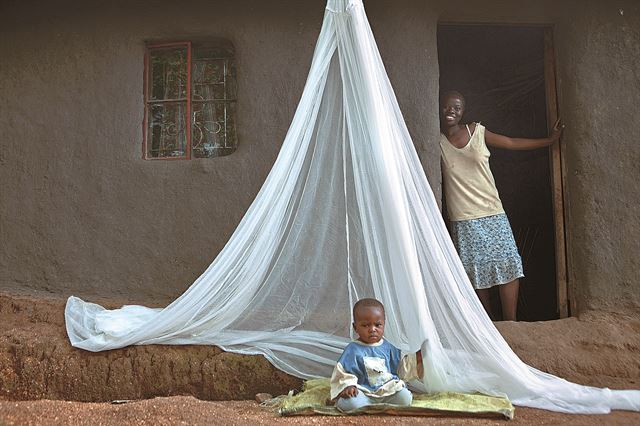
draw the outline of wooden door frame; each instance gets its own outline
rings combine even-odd
[[[556,142],[550,148],[550,167],[555,234],[556,276],[558,313],[560,318],[565,318],[571,315],[573,297],[568,281],[568,262],[566,238],[565,197],[564,199],[565,187],[564,170],[562,150],[560,142]],[[544,30],[544,67],[548,130],[551,131],[554,124],[560,115],[557,96],[556,61],[553,36],[554,26],[546,26]]]
[[[575,301],[572,288],[569,284],[569,263],[567,246],[566,229],[565,195],[566,190],[565,175],[565,168],[563,161],[562,145],[558,141],[549,147],[550,173],[554,228],[556,279],[557,305],[558,318],[565,318],[576,312],[574,305]],[[542,27],[544,31],[544,74],[548,129],[550,132],[559,115],[557,91],[556,60],[553,35],[555,27],[551,24],[487,22],[468,22],[440,21],[437,26],[500,26],[523,27]]]

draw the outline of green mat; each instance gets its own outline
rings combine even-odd
[[[414,394],[412,406],[404,407],[387,404],[378,404],[347,413],[343,413],[329,403],[330,391],[329,379],[316,379],[305,382],[302,393],[278,397],[265,404],[277,408],[280,416],[309,415],[329,415],[336,416],[366,414],[380,414],[418,416],[459,416],[492,417],[512,419],[514,415],[514,407],[508,399],[478,394],[469,394],[450,392],[446,392],[431,394]]]

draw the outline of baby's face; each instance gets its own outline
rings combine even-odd
[[[383,337],[385,322],[385,318],[384,311],[378,307],[369,306],[360,308],[356,311],[353,325],[355,332],[359,335],[359,340],[365,343],[370,344],[379,342]]]

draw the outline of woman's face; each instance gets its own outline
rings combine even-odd
[[[441,121],[443,125],[447,127],[451,127],[457,125],[460,121],[464,113],[464,102],[459,97],[455,96],[449,96],[444,99],[443,103],[441,106]]]

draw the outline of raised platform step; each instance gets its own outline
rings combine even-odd
[[[71,347],[66,336],[63,313],[64,299],[25,295],[12,295],[0,292],[0,399],[22,400],[29,399],[58,399],[84,401],[103,401],[137,399],[174,395],[192,395],[203,400],[227,400],[252,399],[256,393],[263,392],[278,395],[300,386],[301,381],[276,369],[263,357],[226,353],[213,346],[137,346],[100,353],[92,353]],[[583,384],[616,388],[640,388],[640,317],[626,316],[600,312],[591,312],[578,318],[534,323],[498,323],[498,328],[515,351],[524,361],[537,368]]]

